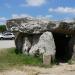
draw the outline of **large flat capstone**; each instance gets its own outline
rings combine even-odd
[[[8,30],[20,32],[30,34],[38,34],[48,31],[61,33],[68,34],[74,34],[75,32],[75,22],[71,22],[69,23],[62,21],[64,22],[58,21],[52,21],[48,20],[44,19],[46,20],[41,19],[37,19],[23,18],[17,18],[19,19],[15,19],[7,20],[7,25],[6,23],[7,27]]]

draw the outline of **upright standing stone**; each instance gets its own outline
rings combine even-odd
[[[75,36],[72,36],[72,37],[69,42],[69,54],[70,60],[71,58],[74,62],[75,58]]]
[[[31,47],[31,43],[28,38],[29,37],[24,37],[22,50],[23,54],[28,54]]]
[[[35,55],[37,50],[38,51],[39,50],[39,54],[44,54],[43,59],[45,63],[47,60],[48,59],[48,62],[47,63],[50,64],[51,61],[51,58],[54,58],[55,57],[55,43],[54,43],[54,39],[52,33],[51,32],[46,32],[42,34],[39,38],[37,38],[37,41],[36,40],[33,42],[34,43],[34,45],[33,44],[29,52],[30,55]],[[45,56],[47,56],[46,58]],[[36,41],[36,42],[35,42]],[[35,42],[35,43],[34,42]],[[46,55],[45,54],[46,54]],[[47,58],[48,57],[48,58]],[[49,58],[49,59],[48,59]]]
[[[51,55],[46,53],[44,53],[43,56],[43,65],[49,66],[51,63]]]
[[[20,33],[16,34],[15,40],[16,50],[17,53],[22,53],[23,41],[23,33],[18,32]]]
[[[51,32],[46,32],[44,33],[39,38],[37,38],[37,41],[36,41],[36,38],[35,41],[33,42],[31,49],[30,49],[30,52],[29,52],[30,54],[34,55],[36,51],[39,50],[40,55],[41,53],[46,53],[47,52],[48,54],[55,55],[55,43],[54,43],[54,39],[53,36]],[[35,37],[34,37],[35,38]],[[35,41],[36,41],[36,42]],[[34,43],[35,42],[35,43]]]

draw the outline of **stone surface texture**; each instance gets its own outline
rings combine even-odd
[[[51,31],[63,33],[70,34],[74,33],[75,27],[75,22],[70,22],[70,23],[62,21],[52,21],[48,20],[44,19],[46,20],[42,19],[38,19],[26,18],[20,18],[16,19],[12,19],[7,21],[7,28],[12,31],[17,31],[29,34],[37,34],[42,33],[47,31]]]
[[[35,54],[35,53],[38,49],[40,54],[42,53],[46,53],[50,55],[54,55],[55,53],[55,45],[53,36],[51,32],[46,32],[42,34],[39,38],[37,42],[35,42],[37,40],[35,38],[35,41],[34,40],[35,44],[33,44],[29,52],[31,54]]]
[[[24,54],[28,54],[31,47],[31,43],[28,38],[29,37],[24,37],[23,44],[22,51]]]

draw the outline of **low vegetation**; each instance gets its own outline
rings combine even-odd
[[[47,67],[53,67],[51,66],[57,63],[55,61],[52,65],[48,66],[43,65],[42,60],[42,56],[38,57],[38,54],[34,56],[26,55],[18,53],[20,54],[16,54],[15,51],[17,49],[13,48],[10,48],[8,49],[4,49],[0,50],[0,71],[3,70],[10,69],[8,68],[20,67],[25,65],[34,66]],[[67,63],[72,64],[72,60]],[[74,63],[75,63],[75,62],[74,61]]]
[[[2,32],[6,31],[6,26],[4,25],[0,25],[0,32]]]
[[[11,49],[1,50],[0,51],[0,71],[2,69],[6,69],[10,68],[14,66],[15,68],[17,66],[30,65],[40,66],[42,63],[42,62],[41,58],[37,57],[30,56],[21,54],[16,54],[15,52],[15,48],[9,48]]]

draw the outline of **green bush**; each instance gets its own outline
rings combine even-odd
[[[6,31],[6,26],[4,25],[0,25],[0,32],[2,32]]]

